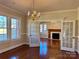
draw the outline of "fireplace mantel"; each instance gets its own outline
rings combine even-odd
[[[52,32],[61,32],[61,29],[48,29],[48,38],[52,38],[50,37],[51,33]]]

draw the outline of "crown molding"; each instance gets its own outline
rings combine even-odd
[[[24,15],[24,13],[18,10],[11,7],[9,7],[5,5],[0,3],[0,8],[4,8],[4,9],[12,11],[21,15]]]

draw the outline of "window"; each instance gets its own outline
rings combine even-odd
[[[43,23],[41,23],[40,26],[40,32],[42,33],[47,32],[47,24]]]
[[[40,32],[43,32],[43,26],[44,25],[40,24]]]
[[[35,23],[31,23],[31,35],[36,35],[36,24]]]
[[[47,24],[44,24],[44,31],[47,31]]]
[[[0,41],[5,41],[9,39],[19,39],[20,37],[20,21],[18,19],[12,18],[10,19],[12,20],[8,20],[11,18],[4,16],[0,16]]]
[[[4,41],[7,40],[7,17],[5,16],[0,16],[0,41]]]
[[[20,30],[19,25],[19,21],[17,19],[13,18],[11,18],[11,38],[14,39],[18,39],[20,35],[20,31],[19,33]]]

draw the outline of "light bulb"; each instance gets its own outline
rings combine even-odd
[[[37,17],[40,17],[40,11],[37,15]]]
[[[34,16],[37,12],[35,11],[33,11]]]
[[[30,11],[28,11],[28,16],[30,16]]]
[[[32,18],[34,15],[35,14],[32,14]]]

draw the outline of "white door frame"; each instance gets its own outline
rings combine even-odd
[[[71,51],[75,51],[75,39],[73,37],[75,37],[75,21],[73,20],[69,20],[67,21],[61,21],[61,38],[60,36],[61,40],[60,38],[61,44],[60,43],[61,47],[60,49],[62,50]],[[72,47],[73,48],[63,47],[63,22],[73,22],[74,23],[73,26],[73,36],[71,39],[73,40],[72,43],[73,44]]]
[[[29,31],[30,29],[29,41],[29,46],[32,47],[38,47],[40,45],[40,41],[39,28],[39,23],[35,22],[31,22],[30,24],[30,28]],[[31,31],[35,32],[35,33],[34,35]],[[32,29],[32,27],[34,23],[34,27]],[[37,27],[38,27],[38,28],[37,29]],[[35,29],[35,30],[34,31],[34,29]]]

